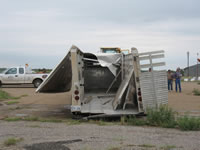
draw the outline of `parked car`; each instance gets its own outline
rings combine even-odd
[[[35,88],[39,87],[39,86],[48,75],[49,74],[38,74],[31,70],[30,68],[26,67],[12,67],[7,69],[0,74],[0,86],[3,85],[9,85],[26,84],[33,84]]]

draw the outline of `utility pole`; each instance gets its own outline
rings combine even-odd
[[[190,70],[189,63],[189,50],[187,53],[187,64],[188,70],[188,74],[187,74],[189,78],[190,73],[189,75]]]
[[[199,53],[197,53],[197,65],[196,69],[197,79],[198,81],[198,57]]]

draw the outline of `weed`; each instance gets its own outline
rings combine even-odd
[[[21,119],[24,121],[39,121],[39,118],[34,116],[30,116],[32,117],[27,117]]]
[[[57,119],[49,119],[41,118],[33,116],[29,117],[23,117],[25,118],[21,117],[10,117],[3,119],[6,121],[32,121],[47,122],[55,122],[53,123],[59,122],[63,122],[63,120]]]
[[[126,117],[125,120],[126,124],[129,125],[142,126],[147,125],[147,121],[142,118],[137,118],[134,116],[130,117]]]
[[[17,101],[7,101],[6,104],[9,105],[20,103]]]
[[[177,119],[177,124],[180,129],[185,131],[192,130],[200,130],[200,118],[197,118],[185,116],[183,117],[181,117]]]
[[[60,119],[48,118],[50,119],[40,118],[36,121],[44,122],[48,122],[59,123],[64,121]]]
[[[10,117],[6,118],[3,120],[11,122],[14,121],[21,121],[23,119],[19,117]]]
[[[69,119],[66,121],[67,125],[77,125],[82,123],[80,122],[82,121],[78,120]]]
[[[12,96],[7,92],[0,89],[0,102],[2,100],[15,99],[19,99],[23,97],[27,96],[29,96],[25,94],[17,97]]]
[[[22,138],[18,138],[20,139],[14,138],[8,138],[8,139],[4,141],[4,145],[7,146],[16,145],[17,143],[22,141],[24,139]]]
[[[11,95],[10,97],[10,94],[2,90],[0,90],[0,100],[3,100],[10,99]]]
[[[167,145],[159,148],[162,150],[171,150],[177,148],[175,145]]]
[[[155,146],[154,145],[146,144],[141,144],[143,145],[138,145],[138,147],[149,148],[154,148]]]
[[[174,128],[176,126],[176,122],[175,117],[176,113],[170,108],[166,106],[162,105],[164,106],[161,106],[157,109],[148,109],[147,112],[147,121],[149,125],[155,126],[159,126],[169,128]]]
[[[200,90],[195,88],[196,89],[193,89],[192,93],[196,96],[200,96]]]

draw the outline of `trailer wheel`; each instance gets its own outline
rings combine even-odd
[[[35,79],[33,82],[35,88],[38,88],[42,82],[42,80],[40,79]]]
[[[2,82],[0,80],[0,89],[2,86]]]

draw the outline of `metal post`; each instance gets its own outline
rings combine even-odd
[[[198,81],[198,57],[199,53],[197,53],[197,65],[196,69],[197,79]]]
[[[187,61],[188,73],[188,78],[190,74],[189,71],[190,73],[189,60],[189,50],[187,53]]]

